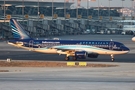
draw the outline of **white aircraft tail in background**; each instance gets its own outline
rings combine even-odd
[[[134,38],[133,36],[132,41],[135,41],[135,37]]]

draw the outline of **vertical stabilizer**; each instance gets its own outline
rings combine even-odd
[[[10,19],[10,22],[11,28],[14,38],[19,39],[30,39],[29,35],[28,35],[24,29],[24,27],[18,22],[14,19]]]

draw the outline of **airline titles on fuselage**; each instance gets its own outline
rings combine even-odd
[[[42,44],[59,44],[61,42],[57,42],[47,41],[42,41]]]
[[[76,42],[76,43],[74,42],[72,43],[73,42],[69,43],[66,44],[65,42],[65,44],[59,41],[42,41],[41,43],[36,41],[32,43],[36,46],[38,46],[39,45],[43,47],[49,46],[52,47],[50,46],[64,45],[86,45],[98,47],[109,48],[110,47],[114,49],[120,49],[120,48],[118,45],[117,47],[115,43],[108,42],[102,41],[104,42],[100,41],[84,41]],[[29,44],[30,44],[30,43],[29,42]]]
[[[42,41],[42,46],[47,45],[47,46],[51,45],[49,46],[58,45],[76,45],[74,44],[81,45],[87,45],[99,47],[105,47],[106,48],[111,46],[113,49],[119,49],[119,47],[117,47],[115,43],[115,45],[113,44],[114,45],[110,45],[110,42],[105,42],[99,41],[95,42],[97,41],[84,41],[76,43],[67,44],[63,44],[59,41]]]

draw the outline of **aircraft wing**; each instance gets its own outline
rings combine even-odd
[[[96,53],[92,51],[94,50],[91,49],[91,52],[90,49],[91,48],[96,48],[98,47],[84,45],[62,45],[60,46],[54,46],[51,48],[56,49],[58,50],[56,51],[60,54],[65,54],[69,53],[67,54],[72,53],[72,54],[75,53],[77,51],[84,51],[88,53]]]
[[[77,51],[85,51],[81,49],[85,46],[81,45],[62,45],[60,46],[53,46],[52,48],[59,50],[66,51],[74,51],[72,50]]]

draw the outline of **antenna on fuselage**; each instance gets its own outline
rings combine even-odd
[[[113,41],[112,38],[111,41]]]

